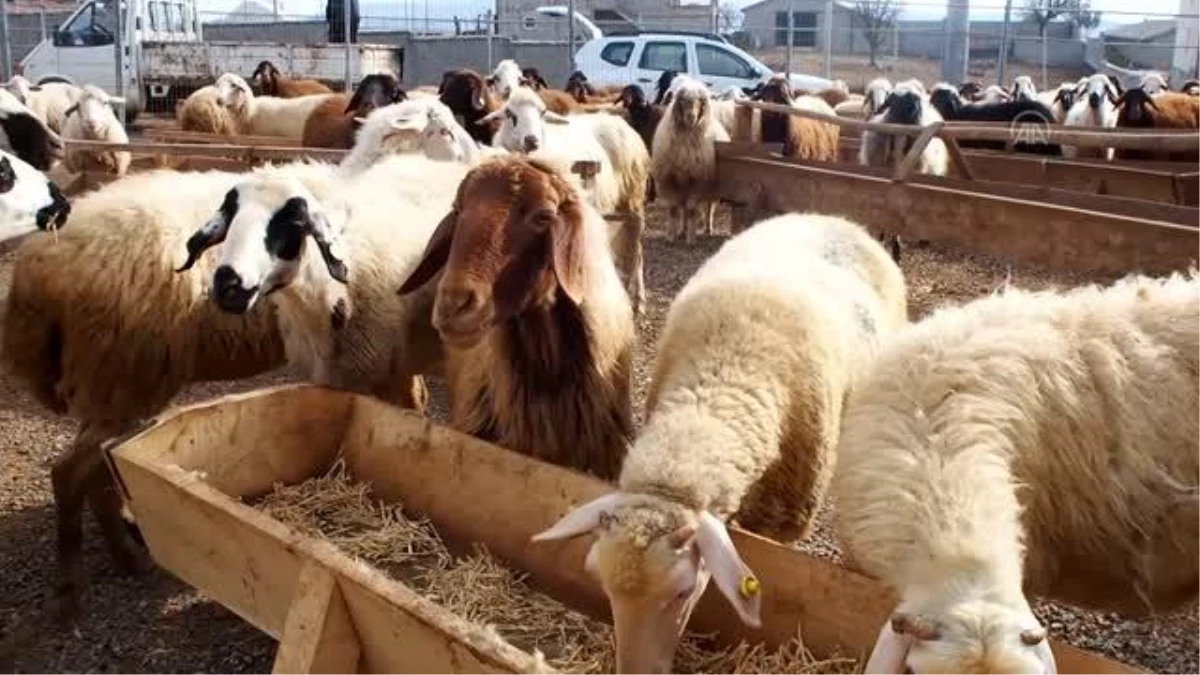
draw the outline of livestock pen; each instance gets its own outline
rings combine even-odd
[[[74,634],[40,627],[37,594],[51,546],[39,532],[51,518],[37,509],[43,459],[70,427],[32,413],[28,401],[10,386],[5,388],[5,420],[20,432],[5,440],[9,480],[0,485],[10,542],[0,554],[20,588],[0,605],[7,626],[0,642],[0,663],[15,669],[86,669],[267,671],[330,667],[337,669],[521,670],[527,657],[489,635],[482,636],[370,571],[257,515],[247,525],[284,540],[288,564],[241,576],[216,572],[247,561],[214,554],[218,546],[169,549],[192,524],[204,528],[213,542],[238,538],[241,526],[220,518],[247,514],[232,504],[229,475],[252,476],[260,493],[276,478],[296,482],[327,469],[335,438],[299,426],[310,463],[288,460],[290,476],[276,476],[254,461],[292,446],[240,437],[229,445],[245,450],[244,461],[210,467],[212,453],[186,444],[233,420],[242,420],[238,434],[282,430],[295,410],[314,405],[347,425],[342,451],[404,453],[388,472],[368,459],[351,464],[351,476],[372,482],[376,495],[431,517],[448,540],[481,541],[567,604],[603,616],[603,596],[581,576],[581,544],[541,550],[520,543],[571,505],[600,493],[600,486],[569,472],[538,464],[364,399],[322,390],[273,390],[189,408],[170,415],[114,453],[142,482],[136,487],[125,481],[135,513],[167,494],[170,519],[144,529],[158,561],[200,591],[160,574],[131,582],[118,579],[104,566],[95,567],[90,609]],[[718,148],[721,198],[735,208],[763,212],[810,209],[847,214],[873,229],[902,235],[913,319],[946,302],[962,302],[1011,282],[1041,288],[1107,280],[1132,269],[1179,270],[1196,252],[1195,167],[1172,166],[1031,160],[1018,155],[964,151],[971,178],[959,173],[941,180],[838,164],[811,165],[776,156],[769,147],[729,145]],[[772,645],[786,640],[800,618],[805,645],[819,653],[856,654],[867,648],[890,600],[874,583],[837,567],[837,545],[824,527],[797,552],[743,533],[734,534],[749,561],[781,596],[763,631]],[[1156,671],[1195,667],[1195,613],[1137,622],[1045,604],[1037,610],[1054,635]],[[644,396],[657,334],[673,294],[722,239],[704,237],[691,249],[664,240],[661,214],[652,209],[647,237],[648,312],[639,322],[635,377],[637,410]],[[191,156],[183,166],[223,168],[315,154],[279,143],[263,145],[164,135],[157,142],[130,149],[145,156]],[[697,612],[699,630],[722,629],[720,642],[763,637],[721,620],[722,605],[710,596]],[[1128,672],[1123,666],[1060,647],[1060,672]],[[192,388],[188,400],[285,381],[288,376],[276,373],[252,381]],[[238,604],[248,589],[272,589],[249,605]],[[186,432],[173,447],[161,438],[182,428]],[[0,261],[0,282],[6,290],[9,257]],[[169,446],[178,469],[160,463]],[[437,395],[432,418],[442,414],[445,396]],[[326,652],[331,635],[347,648]],[[291,595],[295,583],[306,584],[311,592]],[[366,440],[363,419],[379,430]],[[270,544],[246,548],[259,556]],[[281,404],[293,413],[268,413]],[[276,637],[288,645],[275,653]],[[462,499],[464,492],[490,499]],[[319,156],[336,160],[341,150]]]

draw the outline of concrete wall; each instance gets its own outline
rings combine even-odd
[[[575,7],[576,11],[592,20],[602,31],[629,28],[633,24],[645,30],[667,30],[710,31],[712,26],[711,9],[704,5],[683,5],[677,0],[576,0]],[[555,3],[542,0],[497,0],[498,35],[525,40],[566,40],[568,28],[565,18],[548,17],[535,12],[537,7]],[[629,22],[607,23],[600,19],[601,15],[624,16]]]
[[[770,0],[752,6],[744,10],[742,29],[750,34],[756,41],[760,48],[771,48],[779,46],[776,16],[778,12],[787,12],[790,5],[795,13],[815,13],[816,24],[814,29],[816,49],[823,49],[825,40],[826,4],[824,0]],[[852,13],[844,7],[835,4],[832,43],[834,52],[842,53],[851,51],[855,42],[866,48],[865,37],[860,29],[852,29]],[[891,49],[889,40],[887,49]]]

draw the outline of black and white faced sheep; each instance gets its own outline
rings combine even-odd
[[[1051,109],[1036,99],[1007,100],[988,102],[965,102],[954,88],[941,83],[930,92],[929,100],[945,121],[1005,122],[1020,125],[1044,126],[1053,123],[1055,118]],[[1012,146],[1016,152],[1057,156],[1062,155],[1062,147],[1056,144],[1034,141],[1019,141]],[[1002,150],[1006,147],[1006,141],[958,141],[965,148],[973,147]]]
[[[0,89],[0,148],[8,150],[39,171],[48,171],[53,163],[63,155],[63,145],[59,136],[55,133],[27,107],[6,89]]]

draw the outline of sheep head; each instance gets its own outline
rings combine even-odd
[[[1119,125],[1124,126],[1153,126],[1153,111],[1158,111],[1158,106],[1154,101],[1152,95],[1141,87],[1137,87],[1127,90],[1114,102],[1119,111]]]
[[[486,124],[497,120],[501,123],[492,143],[511,152],[522,153],[530,153],[545,147],[545,123],[562,124],[569,124],[568,118],[549,110],[538,94],[529,88],[518,88],[511,93],[507,101],[497,110],[480,119],[476,124]]]
[[[1032,79],[1028,76],[1019,76],[1014,78],[1013,85],[1010,95],[1012,99],[1017,100],[1027,99],[1028,100],[1035,100],[1037,91]]]
[[[65,115],[79,114],[84,130],[93,138],[100,139],[111,124],[119,124],[111,107],[124,104],[124,98],[111,96],[101,89],[92,85],[85,85],[76,103],[65,111]]]
[[[381,74],[377,73],[365,76],[356,89],[345,110],[345,114],[353,113],[357,117],[365,117],[376,109],[407,100],[407,94],[400,86],[395,77],[389,74]]]
[[[181,272],[191,268],[205,250],[226,241],[212,279],[211,298],[224,312],[244,314],[261,298],[292,283],[301,272],[306,242],[310,236],[317,245],[329,276],[343,284],[347,283],[348,271],[338,246],[341,227],[335,227],[327,211],[298,180],[258,175],[242,182],[227,193],[216,214],[188,239],[188,259],[176,272]],[[343,223],[346,215],[342,213],[336,222]]]
[[[1078,98],[1086,97],[1090,108],[1099,109],[1105,99],[1115,105],[1120,93],[1115,83],[1103,74],[1094,74],[1086,79]]]
[[[278,81],[281,76],[281,74],[277,67],[268,60],[263,60],[258,65],[250,78],[250,82],[257,87],[260,92],[264,95],[277,95],[278,91]]]
[[[430,239],[418,265],[400,289],[401,295],[416,291],[440,271],[445,271],[438,283],[432,323],[448,345],[468,348],[479,342],[491,328],[529,311],[546,310],[562,299],[579,305],[583,300],[586,277],[584,231],[584,203],[566,179],[545,163],[523,157],[504,157],[487,160],[468,173],[460,185],[451,211],[441,222]]]
[[[697,511],[674,502],[647,495],[610,493],[573,510],[550,528],[533,537],[533,541],[563,540],[591,532],[595,537],[584,564],[588,572],[597,577],[609,599],[616,632],[618,673],[671,673],[674,653],[695,607],[711,578],[745,623],[757,627],[761,622],[761,588],[755,575],[739,557],[723,523],[708,511]]]
[[[58,188],[55,183],[16,156],[0,151],[0,241],[27,234],[37,229],[42,230],[63,227],[70,212],[70,205]]]
[[[877,78],[869,82],[865,90],[865,97],[864,109],[868,117],[872,116],[877,113],[891,91],[893,87],[892,83],[885,78]]]
[[[513,59],[506,59],[498,63],[491,76],[487,78],[486,82],[489,91],[501,100],[505,100],[520,86],[523,75],[519,66]]]
[[[56,159],[60,159],[63,154],[63,146],[61,138],[54,132],[24,104],[19,101],[16,96],[4,89],[0,89],[0,148],[9,150],[39,171],[48,171]]]
[[[496,107],[491,99],[487,84],[482,76],[470,69],[449,70],[443,74],[443,78],[438,91],[439,99],[447,106],[457,114],[465,114],[469,111],[480,113],[490,112]]]
[[[702,85],[696,85],[686,84],[675,91],[673,99],[670,104],[670,117],[676,128],[683,130],[700,128],[709,119],[711,106],[710,95],[707,89]]]
[[[627,85],[621,92],[616,103],[631,111],[635,109],[649,109],[650,106],[641,87],[637,85]]]
[[[218,103],[228,109],[237,111],[245,109],[254,96],[249,84],[241,77],[233,73],[224,73],[217,80],[215,84]]]
[[[759,87],[756,98],[764,102],[785,105],[792,105],[794,97],[790,84],[785,78],[778,76],[774,76]]]
[[[992,601],[972,599],[962,601],[936,613],[898,610],[882,628],[865,670],[867,674],[912,672],[917,673],[1057,673],[1056,664],[1047,640],[1046,632],[1022,600],[1020,609]]]

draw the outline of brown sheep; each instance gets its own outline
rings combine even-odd
[[[526,86],[534,89],[545,104],[547,109],[561,115],[566,115],[581,112],[581,108],[574,98],[568,93],[562,90],[546,88],[533,87],[528,80],[522,77],[521,86]]]
[[[634,85],[629,85],[624,88],[617,99],[615,109],[638,133],[645,143],[648,150],[652,149],[652,143],[655,131],[666,109],[665,105],[649,103],[641,87]]]
[[[838,147],[840,128],[836,125],[798,116],[763,111],[761,117],[761,141],[765,143],[783,143],[783,156],[809,160],[834,162],[838,160]],[[759,101],[790,106],[835,115],[831,107],[823,100],[812,96],[793,97],[790,85],[784,78],[775,77],[763,84],[758,93]]]
[[[177,104],[175,114],[180,129],[184,131],[234,136],[240,133],[239,123],[218,101],[216,88],[212,85],[207,85],[196,90],[185,99]]]
[[[317,80],[295,80],[283,76],[278,69],[270,61],[264,60],[256,68],[250,79],[251,83],[259,89],[259,95],[275,96],[281,98],[294,98],[305,95],[334,93],[332,89]]]
[[[1133,128],[1200,129],[1200,98],[1185,93],[1165,91],[1151,96],[1142,87],[1127,89],[1115,102],[1118,109],[1117,127]],[[1133,149],[1117,149],[1114,154],[1116,159],[1183,161],[1195,162],[1200,160],[1200,152],[1163,152]]]
[[[306,121],[301,144],[305,147],[338,148],[348,149],[353,147],[360,121],[376,109],[407,99],[406,93],[401,89],[397,80],[391,74],[373,74],[365,76],[352,97],[341,95],[331,98],[314,109]]]
[[[454,206],[431,237],[420,263],[399,292],[415,292],[440,273],[432,319],[446,349],[446,367],[452,397],[451,418],[455,428],[542,460],[588,472],[606,480],[616,479],[633,432],[630,391],[634,328],[631,304],[613,262],[605,220],[567,180],[547,163],[520,155],[489,159],[468,173],[459,187]]]
[[[529,86],[537,91],[550,88],[548,83],[541,75],[539,71],[536,67],[527,67],[522,69],[522,80],[527,81]]]
[[[564,91],[570,95],[579,103],[611,103],[619,100],[623,95],[625,88],[619,86],[597,87],[590,84],[584,74],[579,71],[575,71],[570,76]]]
[[[823,100],[832,108],[850,99],[850,94],[846,91],[836,88],[830,88],[807,94]]]
[[[485,80],[479,73],[469,69],[446,70],[438,90],[439,100],[451,110],[455,116],[462,118],[462,125],[474,140],[489,146],[500,124],[498,120],[480,124],[481,119],[500,108],[501,102],[490,92]]]

